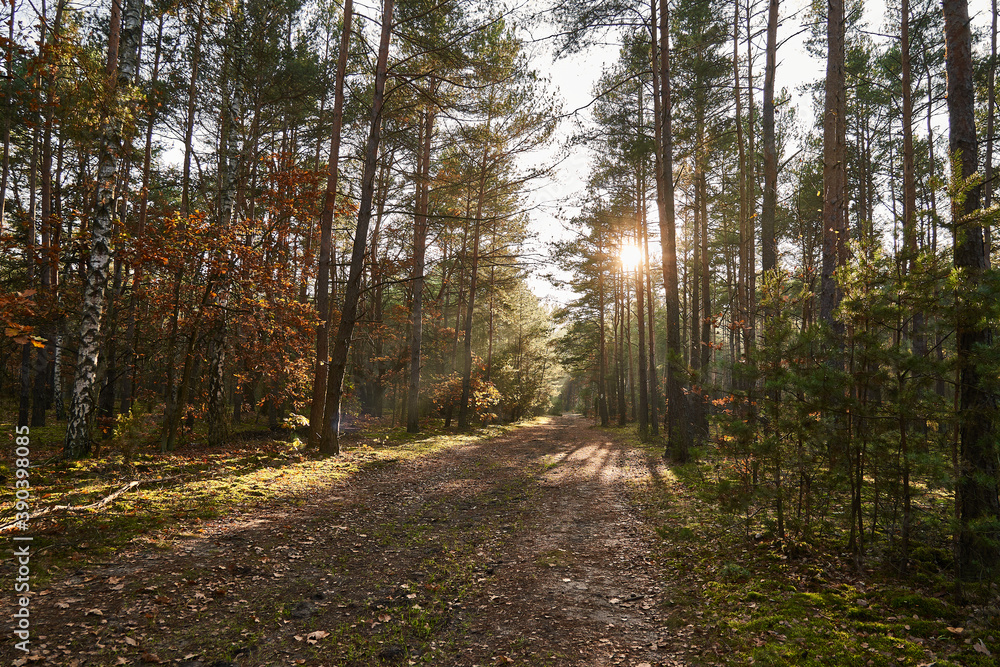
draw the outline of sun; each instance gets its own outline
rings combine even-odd
[[[634,244],[626,244],[621,246],[620,251],[620,259],[622,264],[625,269],[634,269],[638,267],[642,264],[643,260],[641,248]]]

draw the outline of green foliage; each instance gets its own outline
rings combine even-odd
[[[764,315],[759,342],[747,360],[734,369],[737,386],[718,417],[718,449],[723,456],[717,486],[724,509],[741,517],[747,535],[763,531],[791,544],[837,535],[858,558],[876,551],[902,567],[910,566],[912,540],[942,540],[948,525],[924,513],[952,491],[951,453],[954,418],[951,396],[940,387],[953,376],[953,358],[941,347],[948,345],[951,304],[948,266],[942,257],[927,255],[914,258],[912,271],[874,247],[854,247],[855,261],[838,271],[843,297],[838,315],[846,334],[838,340],[827,326],[807,319],[812,297],[803,278],[778,271],[762,276],[759,305]]]
[[[135,455],[143,446],[150,445],[155,442],[158,426],[150,417],[141,404],[136,403],[127,414],[120,414],[116,416],[111,448],[120,452],[126,462],[131,462]]]

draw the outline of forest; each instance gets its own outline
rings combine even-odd
[[[995,267],[997,91],[997,0],[890,0],[871,9],[858,0],[568,0],[544,6],[463,0],[227,0],[111,0],[99,3],[12,0],[0,12],[4,61],[0,198],[0,421],[9,440],[30,431],[57,488],[76,467],[117,455],[126,471],[240,446],[248,438],[292,437],[295,457],[342,466],[354,439],[384,433],[384,440],[481,433],[539,417],[581,414],[595,431],[629,438],[677,470],[693,470],[732,531],[794,560],[820,549],[839,551],[858,573],[875,566],[921,585],[948,588],[958,602],[993,600],[1000,567],[1000,349],[992,334],[1000,319],[1000,274]],[[602,49],[607,53],[583,109],[568,108],[542,56],[579,61]],[[538,197],[565,175],[566,159],[586,166],[578,190],[554,203]],[[814,81],[794,83],[807,58],[816,66]]]

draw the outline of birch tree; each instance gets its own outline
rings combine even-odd
[[[98,357],[101,347],[101,317],[104,307],[104,293],[107,282],[113,219],[115,208],[119,163],[118,147],[126,130],[121,102],[135,76],[138,64],[138,51],[142,28],[143,0],[126,0],[120,28],[113,23],[108,49],[105,116],[102,120],[101,127],[97,198],[91,231],[90,248],[85,284],[76,368],[63,453],[67,458],[81,458],[90,452],[90,422],[95,402],[94,388],[97,378]]]

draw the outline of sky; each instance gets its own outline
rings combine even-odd
[[[581,111],[572,118],[564,120],[559,130],[557,141],[564,141],[572,133],[575,118],[585,122],[589,120],[588,106],[593,98],[593,88],[603,69],[617,59],[618,47],[614,45],[598,47],[572,57],[555,60],[552,56],[551,41],[543,38],[556,32],[555,26],[543,26],[532,31],[534,42],[532,61],[539,73],[549,77],[550,87],[562,100],[564,112]],[[531,239],[528,250],[529,258],[544,258],[551,255],[546,245],[554,240],[569,238],[573,232],[567,229],[563,218],[556,214],[558,210],[575,212],[574,201],[584,190],[589,168],[589,157],[584,147],[576,147],[556,169],[554,175],[531,193]],[[825,59],[811,56],[803,46],[809,32],[804,25],[808,18],[809,0],[782,0],[779,7],[777,89],[787,88],[797,109],[797,116],[804,129],[812,127],[813,110],[810,98],[803,90],[804,85],[822,78],[825,73]],[[887,13],[884,1],[868,1],[865,6],[865,21],[877,40],[879,34],[896,34],[898,27],[885,25]],[[529,285],[536,294],[553,304],[564,303],[573,297],[572,291],[555,287],[547,280],[536,274],[529,278]],[[991,0],[970,0],[969,5],[974,28],[989,29]],[[765,36],[761,33],[755,40],[755,51],[762,53],[755,65],[757,80],[756,105],[760,106],[763,81],[763,49]],[[557,152],[553,150],[530,156],[530,160],[537,162],[551,161]],[[552,266],[545,266],[539,273],[552,270]]]

